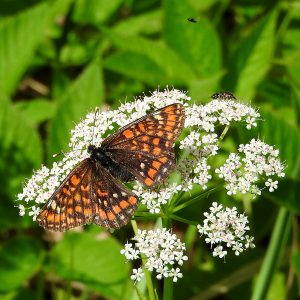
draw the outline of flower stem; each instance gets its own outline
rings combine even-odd
[[[229,125],[227,125],[224,129],[219,138],[221,141],[225,136],[226,134],[229,129]]]
[[[172,209],[173,214],[174,213],[188,206],[193,204],[206,197],[207,197],[211,194],[216,192],[222,189],[222,187],[220,184],[219,186],[209,189],[204,192],[200,194],[198,194],[192,197],[188,200],[187,200],[181,204]]]
[[[155,300],[155,296],[153,284],[151,276],[151,274],[147,269],[145,266],[146,260],[142,255],[143,270],[146,281],[149,296],[149,300]],[[138,229],[137,224],[135,220],[131,220],[131,223],[133,230],[136,236],[138,233]]]
[[[163,300],[172,300],[173,298],[173,282],[172,278],[164,278],[163,296]]]
[[[163,300],[172,300],[173,298],[173,282],[172,278],[164,278],[163,293]],[[171,219],[169,218],[163,218],[163,224],[162,224],[164,228],[170,228],[171,226]]]
[[[276,222],[268,248],[257,280],[255,285],[253,294],[250,300],[258,300],[265,299],[268,290],[278,261],[283,247],[290,232],[291,225],[291,221],[290,214],[286,208],[282,207],[279,211]]]

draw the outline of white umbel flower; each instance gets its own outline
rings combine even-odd
[[[237,256],[246,249],[255,247],[253,242],[254,238],[244,234],[251,229],[248,227],[248,220],[246,216],[238,213],[236,208],[223,208],[223,206],[214,202],[210,208],[210,212],[205,212],[204,214],[205,218],[202,225],[196,225],[201,236],[206,236],[205,241],[206,243],[210,244],[213,249],[213,255],[221,258],[225,257],[231,248]]]
[[[224,165],[217,169],[216,172],[226,183],[227,194],[232,195],[239,192],[243,194],[247,193],[251,193],[255,196],[261,194],[261,189],[257,184],[260,180],[264,180],[266,185],[272,193],[278,186],[278,181],[272,179],[275,177],[284,177],[284,170],[285,166],[281,163],[278,157],[279,151],[273,147],[259,140],[252,139],[249,144],[241,144],[238,149],[241,154],[231,153],[227,159]]]
[[[173,234],[165,228],[162,229],[152,230],[138,230],[138,234],[132,239],[136,242],[133,244],[126,243],[125,248],[120,251],[125,256],[127,260],[134,260],[138,258],[132,255],[133,252],[139,255],[140,259],[142,255],[146,259],[145,266],[150,272],[156,272],[156,278],[160,280],[168,277],[172,277],[174,282],[183,277],[178,266],[182,266],[184,261],[185,261],[189,258],[185,254],[185,244],[180,241],[175,234]],[[134,271],[131,278],[136,281],[137,271]]]

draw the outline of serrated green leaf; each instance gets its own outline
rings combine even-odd
[[[256,26],[249,36],[241,41],[232,59],[234,74],[230,75],[232,83],[236,77],[236,82],[235,95],[241,98],[250,99],[254,96],[257,84],[264,78],[270,67],[274,49],[274,40],[275,26],[277,18],[277,14],[274,10]]]
[[[211,75],[219,71],[221,64],[221,51],[219,38],[210,23],[204,17],[200,17],[196,24],[186,21],[190,17],[196,15],[196,12],[190,7],[186,1],[178,0],[164,0],[165,20],[164,37],[170,47],[177,52],[186,63],[190,65],[195,72],[202,78],[206,76]]]
[[[166,80],[170,84],[185,84],[194,78],[195,78],[195,74],[192,68],[185,63],[174,51],[165,45],[161,42],[148,40],[144,38],[136,36],[121,36],[109,30],[103,28],[103,31],[113,44],[120,49],[125,51],[139,54],[138,56],[142,56],[147,57],[149,63],[149,59],[161,69],[159,78],[165,77],[164,83]],[[137,63],[131,62],[134,64],[130,67],[133,68]],[[123,63],[127,66],[126,60]],[[147,69],[144,69],[144,72],[147,72]],[[137,73],[136,76],[140,76]],[[109,60],[109,57],[106,59]]]
[[[8,95],[14,92],[18,82],[28,66],[31,62],[31,59],[38,44],[44,32],[47,21],[47,9],[48,7],[44,2],[13,17],[10,17],[1,21],[0,26],[0,58],[1,56],[0,65],[0,90]]]
[[[120,244],[110,237],[97,236],[97,234],[85,232],[86,233],[71,233],[65,236],[64,240],[59,243],[52,251],[53,260],[55,271],[60,277],[72,280],[78,280],[82,282],[105,295],[112,297],[120,296],[121,294],[127,279],[129,271],[129,266],[125,261],[124,257],[119,253],[122,248]]]
[[[49,134],[48,147],[49,153],[56,153],[66,148],[70,137],[70,130],[74,127],[74,123],[79,122],[81,118],[85,116],[89,111],[97,106],[101,106],[104,102],[103,89],[102,75],[100,66],[98,62],[92,62],[70,86],[64,94],[57,99],[57,108],[53,118],[50,123],[49,128]]]
[[[0,292],[11,290],[21,286],[28,280],[38,271],[41,266],[43,259],[43,253],[41,245],[37,241],[32,238],[24,237],[18,237],[10,240],[5,243],[0,249]]]

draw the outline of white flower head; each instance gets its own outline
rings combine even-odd
[[[203,225],[196,225],[201,236],[206,235],[205,242],[210,244],[213,249],[213,255],[221,258],[225,257],[231,248],[237,256],[246,249],[255,247],[253,242],[254,238],[244,234],[250,230],[247,217],[243,214],[238,214],[236,207],[230,208],[223,208],[223,206],[214,202],[210,208],[210,212],[204,212],[205,217]]]
[[[120,251],[125,256],[127,260],[136,260],[138,257],[133,257],[132,252],[138,253],[140,260],[142,255],[146,259],[145,266],[150,272],[155,272],[158,280],[169,277],[172,277],[174,282],[175,282],[182,277],[179,266],[181,266],[188,258],[185,254],[185,244],[180,241],[175,234],[173,234],[165,228],[161,229],[151,230],[138,230],[138,234],[132,239],[136,242],[132,244],[125,243],[125,248]],[[136,274],[137,270],[133,272],[132,279],[137,281]]]
[[[132,274],[130,278],[134,281],[137,282],[138,282],[143,278],[144,274],[142,268],[137,268],[139,269],[134,269],[132,270]]]
[[[261,194],[261,190],[257,184],[260,180],[264,180],[266,185],[272,193],[278,186],[278,181],[272,178],[284,177],[284,170],[285,166],[283,165],[278,157],[280,151],[273,149],[275,148],[259,140],[252,139],[249,144],[241,144],[238,149],[240,154],[231,153],[227,159],[224,165],[217,169],[216,172],[226,183],[226,188],[229,195],[235,194],[239,192],[243,194],[250,193],[255,196]]]

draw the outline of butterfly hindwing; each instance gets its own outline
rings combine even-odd
[[[129,190],[109,173],[107,170],[99,166],[97,172],[93,172],[94,176],[92,188],[94,197],[94,203],[96,203],[96,211],[93,222],[98,225],[108,228],[119,228],[127,224],[137,208],[138,203],[138,199],[134,193]]]
[[[159,155],[155,155],[147,153],[140,151],[127,151],[125,154],[123,150],[116,149],[112,149],[110,152],[112,153],[112,157],[117,161],[137,179],[148,187],[153,187],[159,183],[163,182],[166,178],[173,170],[175,167],[175,157],[173,149],[166,153],[162,153]]]
[[[43,208],[39,215],[37,217],[37,222],[45,228],[52,231],[63,231],[91,222],[91,221],[95,213],[95,207],[93,201],[92,201],[90,185],[92,176],[92,166],[89,158],[84,160],[68,175],[64,181],[51,197]]]

